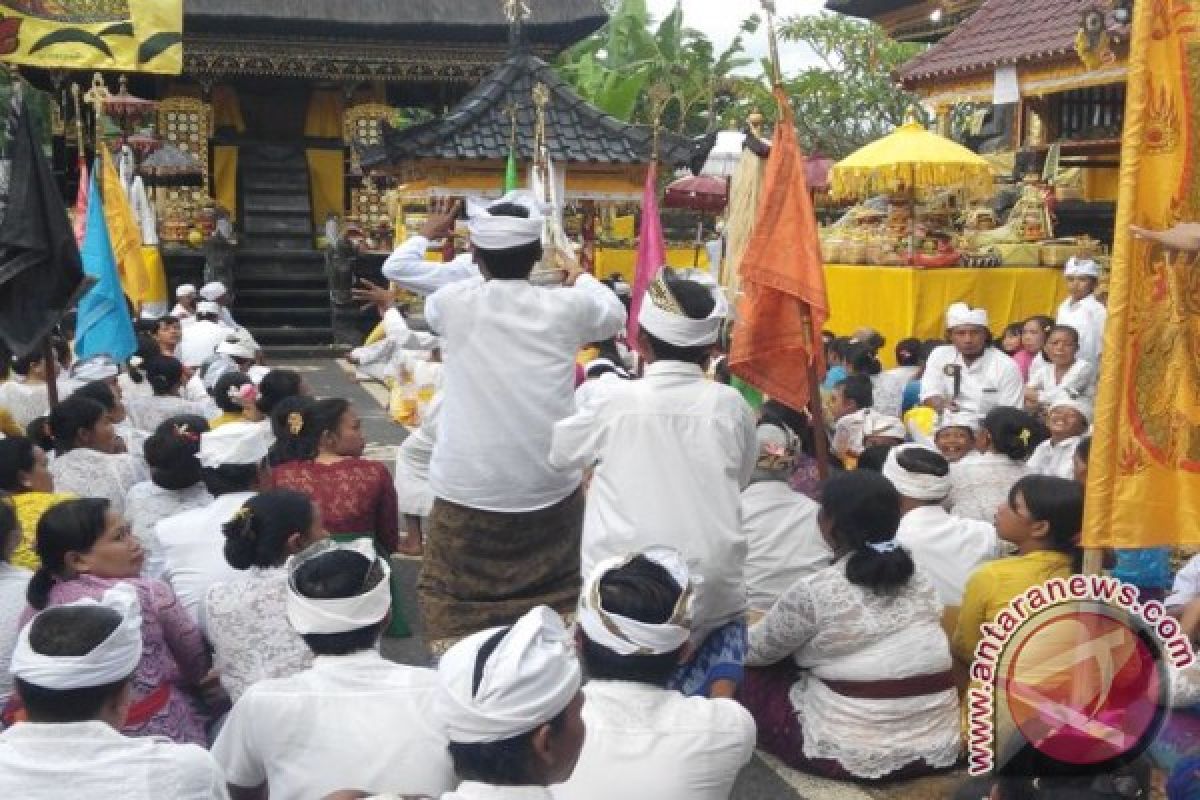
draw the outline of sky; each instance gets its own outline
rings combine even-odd
[[[757,0],[683,0],[684,25],[703,31],[713,42],[717,52],[723,50],[737,34],[741,21],[752,13],[762,11]],[[805,46],[781,41],[780,56],[784,73],[791,73],[814,63],[815,59]],[[802,14],[816,13],[824,7],[824,0],[776,0],[777,15],[781,18]],[[756,59],[766,57],[768,48],[765,25],[757,33],[746,38],[745,44],[748,55]],[[661,20],[674,6],[676,0],[647,0],[647,7],[656,21]]]

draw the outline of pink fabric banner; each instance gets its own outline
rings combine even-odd
[[[630,307],[627,326],[627,343],[632,347],[636,347],[640,310],[648,285],[655,280],[666,261],[666,248],[663,234],[657,194],[657,162],[652,160],[645,182],[634,283],[632,287]]]

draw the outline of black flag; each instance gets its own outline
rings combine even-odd
[[[74,234],[67,217],[65,206],[43,152],[35,141],[31,116],[23,102],[13,113],[16,117],[9,149],[11,157],[9,191],[0,227],[0,339],[15,356],[23,356],[34,350],[73,304],[84,285],[84,273]]]

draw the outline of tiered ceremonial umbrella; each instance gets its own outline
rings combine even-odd
[[[927,130],[918,122],[910,121],[897,128],[894,132],[861,148],[834,166],[831,172],[831,190],[834,198],[860,198],[882,193],[908,196],[910,203],[910,217],[912,228],[910,239],[910,254],[915,248],[915,204],[917,191],[938,188],[962,188],[975,198],[989,197],[992,191],[992,168],[986,160],[958,143]]]
[[[682,177],[667,186],[663,198],[663,206],[669,208],[687,209],[715,213],[720,213],[725,207],[728,197],[728,179],[721,177],[706,175]]]

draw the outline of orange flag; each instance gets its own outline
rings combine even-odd
[[[781,89],[775,89],[779,115],[759,203],[758,217],[740,265],[742,291],[729,361],[731,372],[765,393],[795,409],[805,408],[815,387],[810,385],[809,366],[815,366],[818,376],[825,371],[821,332],[829,314],[823,266],[814,212],[805,176],[805,161],[796,139],[792,109]]]

